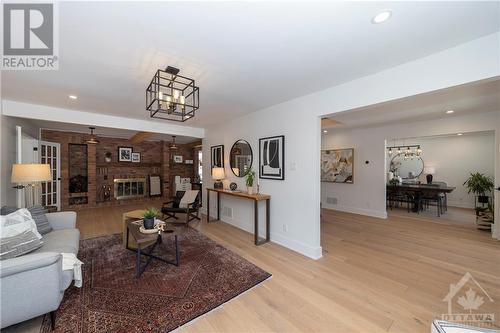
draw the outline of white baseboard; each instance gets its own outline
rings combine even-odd
[[[387,219],[387,211],[382,211],[366,209],[361,208],[357,207],[346,206],[336,205],[330,205],[323,203],[322,208],[350,213],[368,216],[383,219]]]
[[[322,257],[322,247],[312,247],[308,245],[298,241],[289,238],[280,234],[276,233],[271,233],[271,241],[310,258],[316,260]],[[254,233],[254,228],[253,221],[243,221],[229,218],[225,216],[221,216],[221,221],[243,230],[249,233]],[[202,213],[206,215],[206,208],[204,212],[202,208]],[[215,219],[215,215],[211,217]],[[261,229],[260,232],[264,232]],[[260,235],[262,238],[263,234]]]
[[[271,241],[275,243],[290,249],[303,255],[315,260],[322,258],[322,247],[320,246],[316,247],[312,247],[308,245],[292,239],[286,237],[280,234],[271,233]]]

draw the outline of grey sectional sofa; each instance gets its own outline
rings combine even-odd
[[[58,212],[46,214],[53,231],[42,236],[44,245],[35,251],[19,257],[0,261],[0,312],[0,329],[50,312],[53,326],[56,313],[65,291],[70,285],[73,279],[73,270],[62,271],[62,253],[78,253],[80,233],[76,226],[76,212]]]

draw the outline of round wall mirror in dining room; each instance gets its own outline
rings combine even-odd
[[[230,166],[233,173],[238,177],[245,177],[250,170],[252,166],[253,156],[252,150],[250,145],[247,141],[240,139],[235,142],[232,147],[230,153]]]
[[[395,176],[400,176],[404,179],[414,179],[419,177],[422,173],[424,169],[424,162],[421,157],[416,156],[410,157],[405,158],[405,153],[400,154],[396,155],[392,158],[390,166],[390,171],[392,171]]]

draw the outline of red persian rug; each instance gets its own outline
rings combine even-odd
[[[78,257],[84,262],[83,268],[84,284],[82,288],[71,287],[66,290],[64,298],[56,315],[56,332],[168,332],[217,307],[270,277],[271,275],[239,256],[214,242],[196,230],[189,228],[179,237],[180,255],[180,267],[153,260],[139,279],[135,279],[135,253],[123,248],[121,234],[101,237],[81,241]],[[173,243],[167,241],[162,244],[170,251],[164,253],[164,258],[174,260]],[[51,332],[50,317],[46,314],[40,332]]]

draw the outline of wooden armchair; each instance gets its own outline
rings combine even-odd
[[[195,219],[200,221],[199,215],[200,199],[199,201],[200,193],[198,190],[195,190],[190,192],[196,192],[193,202],[185,202],[185,207],[182,207],[183,203],[181,202],[188,191],[177,191],[175,197],[170,201],[163,203],[161,210],[163,216],[163,220],[165,221],[173,217],[176,221],[180,219],[175,214],[182,213],[187,215],[185,221],[177,221],[180,223],[185,223],[187,224],[191,221]]]

